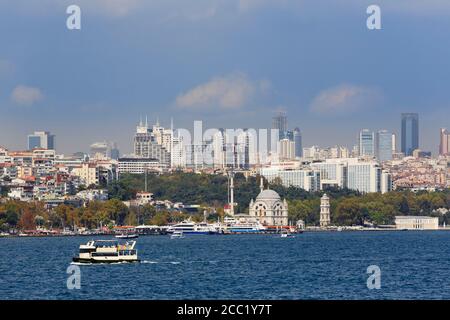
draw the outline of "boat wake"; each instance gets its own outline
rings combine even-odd
[[[156,261],[148,260],[144,260],[140,262],[143,264],[170,264],[177,265],[183,263],[209,263],[214,264],[218,262],[216,261],[188,261],[184,262],[178,261]]]
[[[168,261],[170,262],[164,261],[156,261],[144,260],[140,262],[143,264],[179,264],[182,262],[176,261]]]

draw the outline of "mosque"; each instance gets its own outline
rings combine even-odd
[[[263,179],[261,179],[260,192],[255,201],[252,199],[249,206],[249,216],[252,218],[256,218],[261,223],[265,225],[276,226],[288,226],[288,205],[285,199],[282,200],[277,192],[268,188],[264,189],[263,183]]]

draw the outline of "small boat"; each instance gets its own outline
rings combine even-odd
[[[170,238],[172,239],[183,238],[184,238],[183,231],[177,231],[179,230],[175,231],[171,234]]]
[[[116,235],[115,238],[122,239],[132,239],[140,237],[137,235],[139,234],[118,234],[120,235]]]
[[[286,230],[282,230],[280,234],[280,237],[283,238],[295,238],[295,235],[291,234],[290,231]]]
[[[80,245],[79,250],[79,255],[73,258],[73,262],[84,263],[107,263],[130,262],[139,262],[137,251],[135,248],[136,241],[128,241],[122,245],[116,240],[92,240],[85,244]]]

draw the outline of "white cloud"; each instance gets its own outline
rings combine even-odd
[[[37,88],[25,86],[24,85],[20,85],[16,87],[15,87],[11,95],[11,99],[17,104],[20,105],[29,106],[43,99],[45,97],[44,96],[41,91]]]
[[[322,114],[332,114],[349,112],[374,107],[382,98],[382,94],[378,89],[371,87],[360,86],[348,84],[343,84],[338,86],[327,89],[319,93],[313,100],[310,106],[310,110],[315,113]]]
[[[211,109],[215,108],[224,109],[238,109],[243,107],[250,102],[256,93],[263,93],[267,91],[270,86],[267,80],[254,82],[250,81],[246,75],[242,73],[233,73],[233,74],[221,77],[216,77],[205,83],[201,84],[182,94],[177,97],[176,102],[177,107],[184,109],[189,109],[193,110],[197,109]]]

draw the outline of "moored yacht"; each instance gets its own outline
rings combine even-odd
[[[170,226],[167,230],[168,233],[174,233],[175,231],[179,231],[183,233],[184,234],[216,234],[218,233],[216,229],[212,226],[204,222],[202,223],[197,223],[193,222],[190,220],[186,220],[174,225]]]
[[[261,233],[265,231],[266,231],[266,227],[259,222],[258,220],[254,219],[237,219],[233,218],[225,217],[224,222],[227,231],[233,233]]]
[[[136,241],[127,241],[126,243],[122,244],[115,240],[92,240],[85,244],[80,245],[79,250],[79,255],[73,258],[73,262],[90,263],[106,263],[129,262],[139,262],[137,253],[137,249],[135,249]]]

